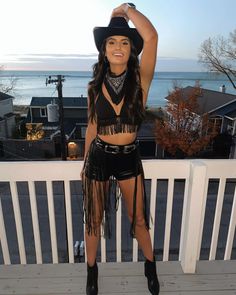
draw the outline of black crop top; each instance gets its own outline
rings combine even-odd
[[[141,122],[135,118],[133,120],[128,117],[128,105],[125,99],[119,115],[117,115],[114,109],[111,104],[111,103],[108,101],[101,90],[96,100],[95,109],[97,120],[97,134],[106,135],[121,133],[128,133],[137,132],[140,126]]]

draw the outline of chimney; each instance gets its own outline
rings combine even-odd
[[[222,85],[220,88],[220,92],[225,93],[226,92],[226,88],[225,85]]]

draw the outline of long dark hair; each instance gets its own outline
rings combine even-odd
[[[133,44],[132,40],[130,40],[131,44],[131,51],[128,63],[127,82],[128,87],[126,87],[125,96],[127,101],[128,109],[128,114],[131,119],[141,122],[145,115],[145,110],[143,104],[143,94],[141,84],[139,62],[136,49]],[[104,40],[100,51],[98,57],[98,62],[94,64],[93,69],[93,79],[89,82],[88,87],[88,94],[90,103],[89,108],[89,119],[92,123],[95,119],[95,101],[98,94],[101,90],[102,84],[106,73],[109,67],[109,63],[105,56],[105,52],[106,40]]]

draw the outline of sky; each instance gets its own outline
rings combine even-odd
[[[113,9],[121,4],[121,1],[105,0],[82,1],[78,0],[0,0],[0,7],[1,11],[0,22],[1,33],[0,38],[0,65],[6,70],[73,70],[82,71],[91,70],[91,66],[96,62],[97,52],[93,37],[93,27],[98,26],[107,26]],[[198,56],[201,44],[206,39],[220,35],[226,37],[236,28],[235,14],[236,8],[236,0],[134,0],[137,9],[150,19],[158,32],[159,37],[158,52],[156,71],[200,71],[205,69],[198,62]],[[133,27],[131,21],[129,25]]]

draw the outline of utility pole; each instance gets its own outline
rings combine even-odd
[[[58,92],[59,108],[59,117],[60,123],[61,141],[61,159],[65,161],[67,159],[66,144],[65,134],[64,123],[64,114],[63,103],[62,86],[63,88],[62,82],[64,82],[65,81],[64,76],[60,75],[57,75],[57,79],[52,79],[52,76],[48,76],[50,77],[46,79],[46,87],[48,83],[49,84],[55,83],[56,84],[56,88]]]
[[[59,115],[60,128],[61,136],[61,159],[65,161],[67,159],[66,154],[67,156],[66,149],[66,141],[65,137],[64,120],[63,98],[62,91],[62,86],[63,88],[62,82],[64,82],[65,81],[64,76],[60,75],[56,75],[57,79],[52,79],[52,76],[48,76],[50,77],[46,79],[46,87],[48,83],[49,84],[55,83],[56,84],[56,88],[58,92]],[[68,253],[68,239],[67,222],[66,213],[65,194],[65,190],[64,183],[63,181],[63,186],[64,196],[63,200],[64,206],[64,213],[65,225],[66,245],[66,261],[69,262]]]

